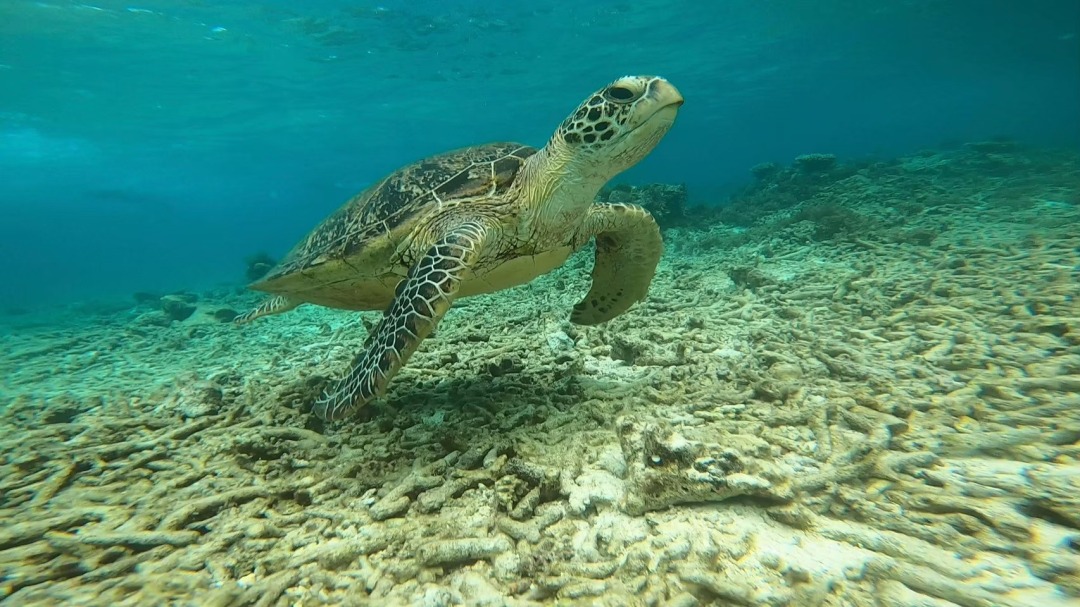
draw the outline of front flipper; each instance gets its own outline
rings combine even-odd
[[[593,325],[607,321],[623,313],[634,303],[645,298],[663,249],[663,245],[658,225],[646,210],[636,205],[616,204],[601,204],[591,208],[583,226],[583,239],[595,235],[596,250],[591,289],[584,299],[574,306],[570,322],[583,325]]]
[[[470,222],[456,227],[429,249],[398,286],[394,300],[372,332],[364,351],[355,357],[346,376],[335,384],[314,406],[315,415],[325,420],[336,420],[345,417],[383,393],[388,383],[418,347],[422,340],[430,334],[450,307],[464,275],[479,258],[487,233],[485,226]]]

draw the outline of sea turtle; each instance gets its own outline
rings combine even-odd
[[[591,290],[572,310],[570,321],[589,326],[616,317],[645,296],[663,248],[658,225],[644,208],[626,204],[596,204],[593,199],[605,183],[646,156],[668,132],[684,99],[666,79],[654,76],[626,76],[591,94],[560,126],[542,150],[518,143],[491,143],[443,153],[401,168],[351,199],[320,224],[277,265],[250,288],[275,295],[236,320],[240,323],[293,309],[303,303],[353,310],[385,311],[347,372],[314,404],[314,411],[322,420],[339,420],[381,394],[390,380],[437,325],[455,299],[523,284],[560,266],[574,252],[596,237]]]

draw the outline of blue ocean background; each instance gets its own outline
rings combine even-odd
[[[749,167],[767,161],[786,163],[799,154],[821,152],[843,157],[890,156],[956,142],[1006,137],[1042,146],[1080,147],[1080,3],[1075,0],[714,1],[676,0],[498,3],[477,1],[387,0],[380,2],[43,2],[0,0],[0,300],[7,309],[37,309],[92,298],[130,301],[132,291],[196,290],[244,283],[244,257],[261,250],[279,256],[329,212],[379,176],[423,155],[490,140],[518,140],[540,146],[563,117],[591,92],[624,73],[658,73],[676,83],[687,99],[679,125],[644,163],[618,178],[629,183],[686,182],[695,204],[722,204],[727,193],[749,179]]]

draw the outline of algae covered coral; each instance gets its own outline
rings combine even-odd
[[[326,377],[364,343],[366,316],[312,308],[239,334],[212,311],[251,302],[234,292],[201,293],[190,316],[176,321],[157,309],[101,312],[88,324],[82,309],[42,326],[23,315],[13,319],[2,355],[0,591],[12,605],[716,605],[1051,606],[1080,602],[1080,158],[1074,153],[974,145],[855,165],[836,162],[809,186],[795,168],[777,167],[730,205],[739,215],[685,208],[699,218],[665,231],[666,253],[648,299],[605,326],[576,327],[565,313],[587,287],[588,254],[530,285],[461,302],[382,399],[354,420],[325,426],[308,412]],[[771,204],[738,206],[751,197]]]

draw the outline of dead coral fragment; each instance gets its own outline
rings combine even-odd
[[[420,547],[417,556],[420,563],[425,566],[432,566],[453,565],[482,560],[490,559],[511,549],[511,544],[509,540],[502,536],[493,538],[473,538],[437,541],[426,544]]]
[[[161,297],[159,301],[159,305],[162,311],[172,320],[179,321],[183,321],[190,317],[196,310],[195,299],[185,294],[173,294]]]
[[[52,543],[62,547],[72,544],[82,544],[107,547],[120,546],[141,549],[145,549],[163,545],[179,547],[190,545],[198,541],[200,537],[199,532],[191,531],[159,532],[149,531],[130,531],[123,533],[81,533],[77,534],[57,533],[46,534],[46,538]]]
[[[158,530],[165,531],[177,530],[194,520],[203,517],[207,517],[228,506],[245,502],[261,497],[265,497],[271,493],[268,489],[261,487],[247,487],[221,493],[193,501],[174,511],[162,520],[158,526]]]
[[[664,429],[654,424],[640,424],[621,418],[618,423],[620,440],[628,467],[628,485],[621,506],[626,513],[636,515],[678,504],[713,502],[746,495],[763,497],[774,501],[787,501],[792,498],[788,485],[778,473],[757,457],[747,457],[737,449],[693,442],[673,431]]]

